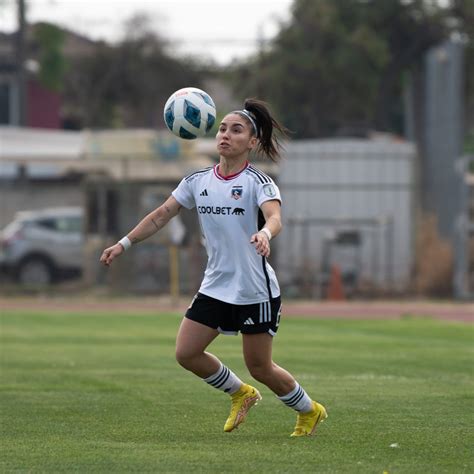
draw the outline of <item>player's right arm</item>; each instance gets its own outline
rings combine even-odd
[[[132,245],[133,244],[143,241],[163,228],[170,220],[172,218],[178,214],[181,207],[182,207],[174,197],[170,196],[162,205],[143,218],[127,235]],[[104,250],[100,260],[104,265],[109,266],[115,258],[122,254],[125,250],[121,243],[117,243],[112,246]]]

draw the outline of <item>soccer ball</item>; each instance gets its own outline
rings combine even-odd
[[[191,87],[187,87],[174,92],[168,99],[164,108],[164,120],[167,127],[172,133],[181,138],[189,140],[205,136],[214,125],[216,118],[216,107],[211,97],[205,92],[197,88]]]

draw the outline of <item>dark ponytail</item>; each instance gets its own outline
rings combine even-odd
[[[273,118],[266,103],[257,99],[250,98],[245,100],[244,104],[244,108],[254,120],[257,129],[256,134],[259,141],[256,152],[261,153],[270,159],[275,162],[280,158],[280,152],[282,148],[281,140],[287,137],[288,130]]]

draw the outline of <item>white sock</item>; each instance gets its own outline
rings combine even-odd
[[[214,374],[204,379],[203,380],[210,385],[219,390],[221,390],[231,395],[236,392],[237,392],[243,383],[230,369],[222,364],[218,371]]]
[[[303,388],[297,383],[295,389],[286,395],[278,397],[284,404],[293,409],[300,412],[308,412],[313,409],[312,402],[311,398],[307,394]]]

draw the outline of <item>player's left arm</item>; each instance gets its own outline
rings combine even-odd
[[[267,257],[270,255],[270,240],[280,233],[282,228],[281,217],[281,205],[279,200],[269,200],[262,203],[261,208],[265,221],[264,227],[258,232],[252,236],[250,242],[255,244],[256,251],[260,255]]]

